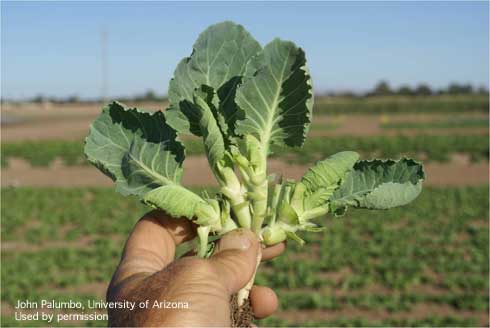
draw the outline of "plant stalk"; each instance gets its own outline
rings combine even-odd
[[[254,186],[254,190],[252,191],[256,194],[256,198],[252,200],[253,217],[252,218],[252,229],[254,233],[259,234],[261,230],[265,217],[267,213],[268,187],[268,183],[267,179],[263,179],[265,180],[258,185]]]
[[[255,196],[252,200],[252,208],[253,212],[252,221],[252,229],[256,234],[260,234],[261,229],[267,213],[268,199],[268,186],[269,188],[267,177],[266,165],[265,165],[267,157],[265,155],[262,161],[263,164],[255,168],[254,173],[250,180],[252,189],[251,191]]]
[[[218,181],[222,187],[220,191],[221,191],[223,195],[227,197],[230,203],[232,209],[238,221],[240,226],[246,228],[251,228],[251,223],[252,219],[249,207],[249,202],[246,198],[244,193],[242,189],[242,185],[239,180],[232,168],[228,167],[222,167],[218,166],[220,172]]]
[[[247,284],[241,289],[238,291],[237,296],[237,301],[238,307],[241,307],[248,298],[255,279],[256,273],[261,261],[262,257],[262,253],[261,249],[260,249],[257,256],[256,266],[253,274],[251,278]]]
[[[199,238],[198,249],[198,257],[203,258],[207,257],[206,256],[207,250],[208,238],[210,230],[210,226],[202,226],[197,228],[198,238]]]

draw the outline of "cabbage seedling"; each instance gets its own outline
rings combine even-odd
[[[169,106],[165,111],[147,112],[115,102],[106,106],[92,125],[85,146],[85,152],[90,162],[115,181],[117,191],[124,195],[136,195],[145,203],[172,216],[192,220],[197,226],[198,239],[197,254],[201,257],[209,256],[213,253],[212,240],[234,229],[247,228],[255,232],[264,245],[273,245],[288,239],[304,244],[298,233],[304,231],[317,232],[324,229],[313,220],[329,213],[336,216],[344,214],[348,206],[371,209],[386,209],[407,204],[416,198],[421,191],[424,174],[422,165],[410,159],[390,160],[359,160],[359,155],[353,151],[343,151],[318,162],[306,172],[299,181],[274,179],[267,169],[267,159],[273,147],[302,147],[312,119],[313,89],[304,51],[292,42],[275,39],[263,47],[240,25],[228,21],[208,27],[198,38],[190,55],[179,62],[169,85],[168,94]],[[195,194],[181,184],[185,148],[179,136],[193,135],[202,139],[209,165],[220,187],[219,192],[213,197]],[[239,308],[246,303],[253,280],[235,296]]]

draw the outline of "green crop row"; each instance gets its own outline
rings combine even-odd
[[[310,320],[305,322],[297,321],[291,321],[273,317],[260,320],[260,326],[273,327],[360,327],[471,327],[478,326],[477,322],[475,318],[462,318],[454,316],[433,316],[422,319],[389,319],[372,321],[362,318],[341,318],[333,320],[315,321]],[[45,326],[45,323],[37,321],[15,321],[12,317],[4,316],[1,321],[3,327],[23,326],[24,327],[38,327]],[[84,326],[106,326],[106,322],[89,322]],[[77,326],[77,324],[68,322],[63,325],[68,326]]]
[[[453,316],[433,316],[422,319],[389,319],[373,321],[362,318],[341,318],[333,320],[317,321],[309,321],[303,322],[291,321],[280,319],[274,317],[261,320],[260,322],[260,326],[282,327],[294,327],[298,326],[305,327],[470,327],[478,325],[475,318],[461,318]]]
[[[83,154],[83,141],[53,140],[48,140],[44,141],[26,141],[11,143],[2,143],[1,148],[1,166],[6,167],[10,158],[17,158],[25,160],[34,166],[49,166],[55,159],[59,159],[66,165],[82,165],[86,164],[86,160]]]
[[[279,149],[272,155],[281,158],[286,158],[292,162],[305,163],[311,163],[316,160],[325,158],[330,155],[343,150],[354,150],[360,152],[363,158],[381,157],[390,158],[398,158],[404,156],[431,161],[444,162],[450,160],[451,155],[457,153],[463,153],[469,155],[472,161],[488,160],[489,156],[489,140],[487,136],[462,136],[458,135],[438,136],[432,136],[419,135],[415,136],[393,136],[351,137],[347,136],[310,138],[306,142],[303,148],[287,149]]]
[[[316,137],[308,139],[303,148],[285,149],[274,149],[273,157],[279,158],[298,163],[310,163],[346,149],[359,151],[364,158],[377,157],[388,157],[397,158],[403,156],[408,156],[424,160],[444,162],[449,160],[453,153],[463,153],[469,155],[472,161],[489,160],[489,140],[487,136],[463,136],[459,135],[437,136],[420,136],[401,136],[345,137],[341,136],[333,137]],[[10,158],[19,158],[25,160],[34,166],[47,166],[57,159],[61,160],[66,165],[86,165],[87,162],[83,153],[83,141],[67,141],[28,141],[2,144],[1,155],[2,167],[7,166]],[[185,141],[188,156],[203,155],[204,150],[201,141],[194,139],[189,139]]]
[[[402,295],[378,295],[374,294],[350,296],[334,296],[316,292],[305,293],[304,291],[284,293],[280,297],[281,308],[284,310],[309,310],[313,309],[334,310],[338,310],[344,307],[348,306],[366,310],[386,310],[390,312],[409,311],[416,304],[424,303],[443,304],[447,304],[461,310],[474,310],[485,311],[489,309],[488,303],[490,297],[483,295],[455,294],[445,295],[425,295],[411,294],[407,293]]]
[[[303,248],[291,242],[285,255],[262,264],[257,275],[257,284],[272,286],[278,293],[282,311],[335,311],[347,308],[358,311],[385,311],[389,313],[410,313],[420,305],[430,304],[443,307],[445,313],[432,313],[424,319],[412,320],[381,320],[376,322],[356,317],[317,322],[290,322],[277,318],[268,319],[259,325],[308,325],[343,326],[347,325],[432,326],[470,326],[486,324],[460,315],[471,313],[479,317],[488,312],[489,262],[488,187],[465,188],[426,188],[418,199],[407,207],[386,211],[350,210],[344,218],[326,217],[321,223],[326,226],[325,232],[301,236],[308,242]],[[101,298],[85,286],[107,284],[119,258],[126,237],[138,218],[148,210],[135,199],[122,197],[109,188],[90,188],[70,189],[22,187],[2,189],[2,268],[2,302],[11,306],[19,299],[39,300],[46,299],[86,301]],[[3,324],[18,325],[12,317],[4,316]],[[100,322],[87,322],[86,325],[105,324]]]
[[[372,114],[387,113],[391,114],[400,113],[449,113],[482,112],[488,112],[489,104],[488,96],[482,95],[472,95],[470,96],[442,96],[420,97],[402,97],[396,96],[364,98],[318,98],[315,104],[314,112],[316,115],[329,114],[340,114],[353,113]]]

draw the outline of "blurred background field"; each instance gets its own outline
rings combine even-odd
[[[393,95],[388,97],[341,98],[333,96],[318,98],[310,136],[304,148],[287,151],[277,149],[271,162],[271,171],[298,178],[311,163],[337,151],[348,149],[358,150],[363,158],[411,156],[423,161],[427,168],[428,179],[422,195],[410,206],[388,212],[353,210],[344,218],[325,217],[324,223],[327,227],[326,233],[304,236],[308,242],[304,251],[291,242],[285,255],[262,266],[256,283],[271,286],[278,292],[281,304],[279,312],[273,317],[260,321],[259,325],[349,326],[488,326],[489,284],[488,162],[489,158],[488,117],[488,95],[404,97]],[[126,237],[135,222],[147,210],[135,199],[122,197],[114,192],[110,180],[85,162],[83,154],[83,139],[91,122],[100,111],[100,104],[24,104],[7,104],[2,110],[2,318],[4,325],[41,325],[35,322],[20,323],[13,318],[17,299],[39,299],[74,300],[103,299],[106,287],[120,255]],[[184,183],[197,190],[216,190],[198,139],[185,139],[188,150]],[[132,104],[152,110],[164,109],[165,100]],[[87,322],[86,325],[104,325],[104,322]]]
[[[423,162],[428,176],[421,196],[409,206],[389,211],[349,210],[344,218],[325,217],[322,222],[327,228],[324,233],[301,236],[308,241],[303,250],[290,241],[286,254],[262,265],[256,283],[272,286],[278,293],[281,307],[273,317],[256,322],[260,326],[489,326],[489,2],[402,2],[218,2],[2,2],[1,143],[1,326],[45,326],[44,322],[16,321],[16,301],[50,299],[60,301],[105,299],[105,292],[132,226],[148,209],[135,200],[115,193],[112,181],[87,163],[83,154],[83,141],[91,123],[110,99],[153,111],[166,109],[165,89],[177,63],[191,52],[191,43],[206,26],[228,19],[244,25],[262,43],[275,37],[293,40],[305,50],[315,89],[315,110],[305,147],[296,149],[275,149],[269,164],[270,172],[298,179],[313,162],[342,150],[358,150],[362,158],[410,156]],[[217,190],[199,139],[184,138],[187,151],[183,183],[194,190]],[[50,324],[54,326],[107,326],[104,321],[72,322]]]

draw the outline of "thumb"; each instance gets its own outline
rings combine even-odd
[[[251,231],[247,229],[237,229],[228,233],[220,239],[215,253],[209,260],[220,278],[228,290],[230,294],[236,293],[247,284],[252,277],[256,269],[257,259],[261,250],[259,241],[256,235]]]

